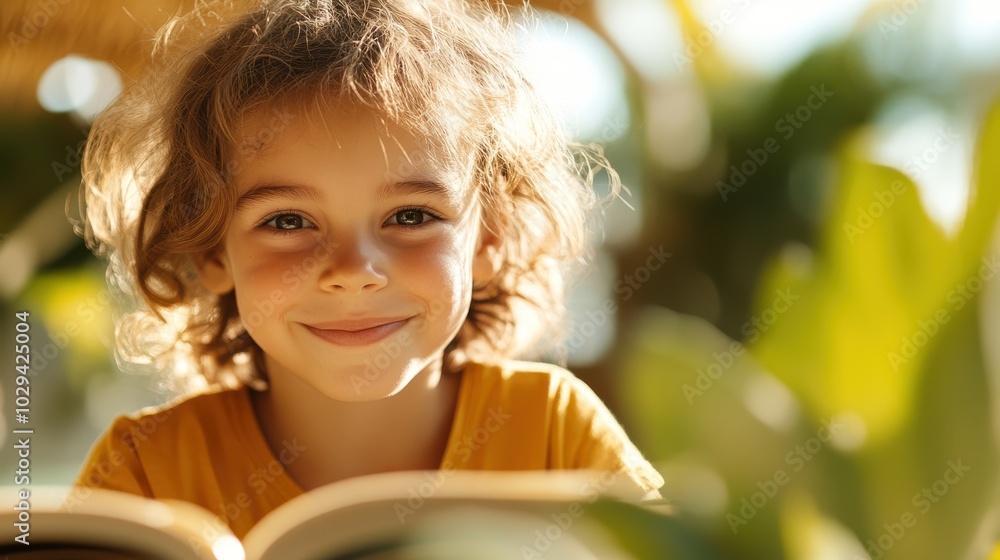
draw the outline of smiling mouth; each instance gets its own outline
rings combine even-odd
[[[326,341],[339,346],[364,346],[376,343],[386,338],[406,325],[411,317],[404,318],[368,319],[338,321],[314,324],[310,325],[304,324],[307,329],[316,336]]]

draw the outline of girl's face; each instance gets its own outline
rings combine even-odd
[[[435,148],[397,127],[384,128],[370,112],[333,110],[294,113],[281,120],[247,119],[243,136],[260,141],[253,151],[240,150],[234,168],[237,200],[221,251],[198,259],[199,276],[206,287],[220,295],[234,289],[241,320],[264,353],[269,376],[295,375],[329,397],[343,401],[367,401],[395,394],[426,367],[439,367],[444,349],[461,328],[470,307],[473,280],[488,279],[495,273],[490,261],[498,240],[481,227],[481,210],[466,170],[449,170],[434,162]]]

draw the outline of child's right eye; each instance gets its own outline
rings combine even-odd
[[[286,212],[270,216],[263,221],[257,228],[269,227],[269,228],[282,231],[288,231],[306,228],[315,228],[315,225],[307,219],[298,214]]]

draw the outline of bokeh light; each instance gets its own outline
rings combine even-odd
[[[53,63],[43,74],[38,87],[38,101],[45,109],[52,112],[72,112],[87,122],[91,121],[121,92],[122,84],[118,71],[108,63],[74,55],[70,55]]]
[[[542,11],[537,25],[523,28],[519,38],[521,46],[520,55],[529,77],[555,112],[577,140],[613,142],[629,131],[630,118],[624,90],[624,73],[620,63],[602,39],[577,20]]]

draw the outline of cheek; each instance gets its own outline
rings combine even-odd
[[[242,251],[240,261],[234,264],[234,279],[236,284],[237,298],[245,302],[265,298],[279,303],[305,286],[308,278],[318,270],[321,262],[309,251],[294,252],[282,251],[268,251],[257,248]]]
[[[398,278],[412,289],[420,291],[421,295],[428,299],[442,299],[454,305],[456,300],[463,301],[471,298],[471,258],[461,239],[450,239],[442,242],[418,247],[412,247],[400,252],[399,264],[403,265],[395,269]]]

